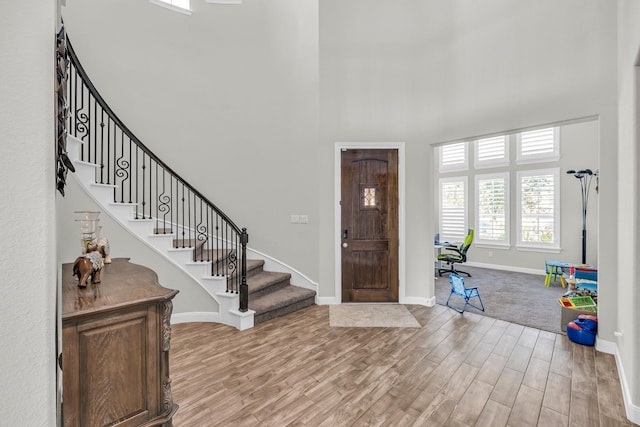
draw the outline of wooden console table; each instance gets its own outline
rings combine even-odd
[[[147,268],[130,263],[128,259],[119,258],[106,265],[101,274],[101,283],[79,288],[77,279],[72,274],[72,264],[62,264],[62,320],[63,416],[64,426],[84,427],[99,426],[172,426],[171,419],[179,406],[173,403],[169,374],[170,322],[172,298],[179,292],[159,286],[156,273]]]

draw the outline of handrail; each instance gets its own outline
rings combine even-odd
[[[248,240],[247,228],[240,228],[221,210],[199,191],[192,186],[143,144],[114,112],[95,88],[81,64],[67,36],[68,73],[67,86],[68,132],[85,142],[81,152],[81,159],[99,166],[96,170],[96,183],[114,185],[114,203],[135,203],[135,219],[150,219],[155,221],[155,233],[160,234],[176,234],[175,247],[193,248],[193,260],[211,262],[211,275],[227,277],[227,291],[240,294],[240,311],[248,310],[248,288],[246,282],[246,248]]]

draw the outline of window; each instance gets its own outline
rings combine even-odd
[[[439,170],[442,172],[453,171],[468,170],[467,142],[456,143],[450,144],[439,147]]]
[[[468,232],[467,219],[467,197],[466,193],[467,181],[467,177],[455,177],[451,178],[440,178],[439,204],[440,216],[439,220],[440,226],[440,239],[443,241],[463,241]]]
[[[500,174],[476,175],[476,228],[475,235],[478,243],[483,243],[499,245],[509,245],[509,173],[498,173]]]
[[[546,249],[559,249],[560,245],[559,238],[559,169],[554,169],[523,171],[517,172],[518,194],[517,198],[518,236],[517,241],[519,246]]]
[[[477,168],[481,168],[501,166],[505,166],[509,164],[509,139],[507,135],[497,136],[498,137],[485,138],[475,141],[475,159],[474,166]]]
[[[148,0],[153,4],[167,8],[174,11],[189,15],[191,15],[190,4],[190,0]]]
[[[559,131],[557,127],[524,132],[517,134],[517,163],[523,163],[542,162],[559,160]]]

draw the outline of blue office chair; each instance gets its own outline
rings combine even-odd
[[[463,278],[459,275],[452,273],[450,275],[451,292],[447,300],[446,305],[451,308],[463,314],[467,307],[470,306],[479,310],[484,311],[484,306],[477,287],[466,288],[464,282]],[[455,295],[465,299],[465,306],[461,309],[454,307],[449,304],[451,296]],[[480,307],[476,306],[469,302],[471,298],[474,298],[477,297],[480,303]]]

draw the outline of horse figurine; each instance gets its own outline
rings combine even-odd
[[[73,268],[73,275],[77,276],[79,281],[78,286],[83,288],[87,286],[87,281],[90,275],[91,277],[91,283],[95,284],[100,283],[101,279],[100,278],[101,271],[104,266],[104,248],[96,246],[88,246],[86,254],[81,256],[76,259]]]

